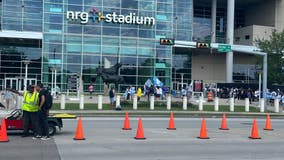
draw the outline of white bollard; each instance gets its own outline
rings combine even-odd
[[[118,94],[116,97],[116,104],[115,108],[121,108],[120,103],[120,96]]]
[[[150,99],[150,110],[154,110],[154,96],[151,96]]]
[[[203,96],[200,96],[199,99],[199,111],[203,111]]]
[[[264,112],[264,107],[265,103],[263,102],[265,102],[263,97],[262,99],[261,97],[260,102],[260,112]]]
[[[171,110],[171,95],[168,95],[167,98],[167,110]]]
[[[187,110],[187,97],[185,96],[183,96],[183,110]]]
[[[230,98],[230,112],[234,112],[234,98]]]
[[[102,99],[103,99],[102,95],[98,95],[98,110],[102,110]]]
[[[279,99],[277,98],[275,99],[274,100],[274,108],[275,106],[274,112],[278,113],[279,111]]]
[[[84,95],[82,93],[80,96],[80,109],[83,110],[84,108]]]
[[[249,112],[250,105],[249,98],[245,98],[245,112]]]
[[[215,97],[214,102],[214,111],[219,111],[219,98],[217,97]]]
[[[61,98],[60,109],[63,110],[65,109],[65,103],[66,105],[65,98],[65,94],[61,94]]]
[[[137,95],[134,95],[133,100],[133,110],[137,110]]]

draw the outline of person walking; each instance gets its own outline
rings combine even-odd
[[[92,99],[92,94],[94,91],[94,87],[92,83],[88,88],[90,95],[90,99]]]
[[[247,91],[247,98],[249,99],[249,103],[252,104],[252,93],[250,87]]]
[[[109,91],[110,107],[113,108],[114,104],[115,99],[114,101],[115,93],[113,86]]]
[[[143,95],[141,87],[138,87],[136,95],[137,95],[137,99],[139,102],[142,95]]]
[[[49,91],[45,88],[43,88],[43,84],[39,84],[38,86],[37,84],[37,90],[39,93],[39,124],[39,128],[41,131],[41,136],[42,136],[41,140],[49,140],[50,138],[49,132],[48,121],[49,110],[47,106],[48,104],[47,99],[47,95]]]

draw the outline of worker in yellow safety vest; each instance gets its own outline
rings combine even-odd
[[[39,118],[38,114],[39,106],[38,108],[39,98],[39,94],[32,84],[27,87],[27,91],[24,91],[23,96],[23,102],[22,106],[23,114],[23,133],[22,137],[26,137],[29,135],[28,132],[30,123],[32,126],[33,131],[34,135],[33,139],[41,138],[41,134],[39,128]]]

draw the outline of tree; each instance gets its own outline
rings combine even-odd
[[[276,30],[275,29],[269,37],[269,39],[259,39],[255,41],[258,43],[260,49],[261,49],[268,54],[267,59],[268,73],[268,84],[284,84],[284,69],[283,71],[284,63],[284,30],[281,32],[276,32]]]

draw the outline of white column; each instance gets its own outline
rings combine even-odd
[[[167,110],[171,110],[171,95],[168,95],[167,98]]]
[[[219,98],[217,97],[215,97],[214,102],[214,111],[219,111]]]
[[[98,95],[98,110],[102,110],[102,99],[103,99],[102,95]]]
[[[150,96],[150,110],[154,110],[154,96]]]
[[[227,42],[228,44],[233,45],[234,31],[234,16],[235,4],[235,0],[227,0],[227,36],[226,34]],[[227,52],[226,57],[226,81],[227,83],[231,83],[234,81],[232,80],[233,74],[233,52]]]
[[[266,96],[267,90],[267,53],[266,53],[263,58],[263,76],[262,74],[263,78],[263,85],[262,83],[263,87],[262,90],[263,88],[263,97],[265,101],[266,104],[266,98],[267,94]]]
[[[183,110],[187,110],[187,97],[185,95],[183,98]]]
[[[250,105],[249,107],[250,101],[249,103],[249,98],[245,98],[245,112],[249,112],[249,109]]]
[[[275,99],[274,100],[274,106],[275,108],[274,107],[274,112],[278,113],[279,111],[279,99],[277,98]]]
[[[217,0],[212,0],[211,16],[211,43],[215,43],[216,41],[216,16],[217,4]]]
[[[137,110],[137,95],[135,94],[133,98],[133,110]]]
[[[234,98],[230,98],[230,112],[234,112]]]
[[[84,108],[84,95],[82,93],[80,96],[80,109],[83,110]]]
[[[264,107],[265,103],[263,102],[265,102],[263,97],[262,99],[261,97],[260,102],[260,112],[264,112]]]
[[[63,111],[65,108],[65,94],[61,94],[61,100],[60,107]]]
[[[117,95],[116,98],[116,108],[121,108],[120,103],[120,95]]]
[[[203,111],[203,96],[200,96],[199,99],[199,111]]]

